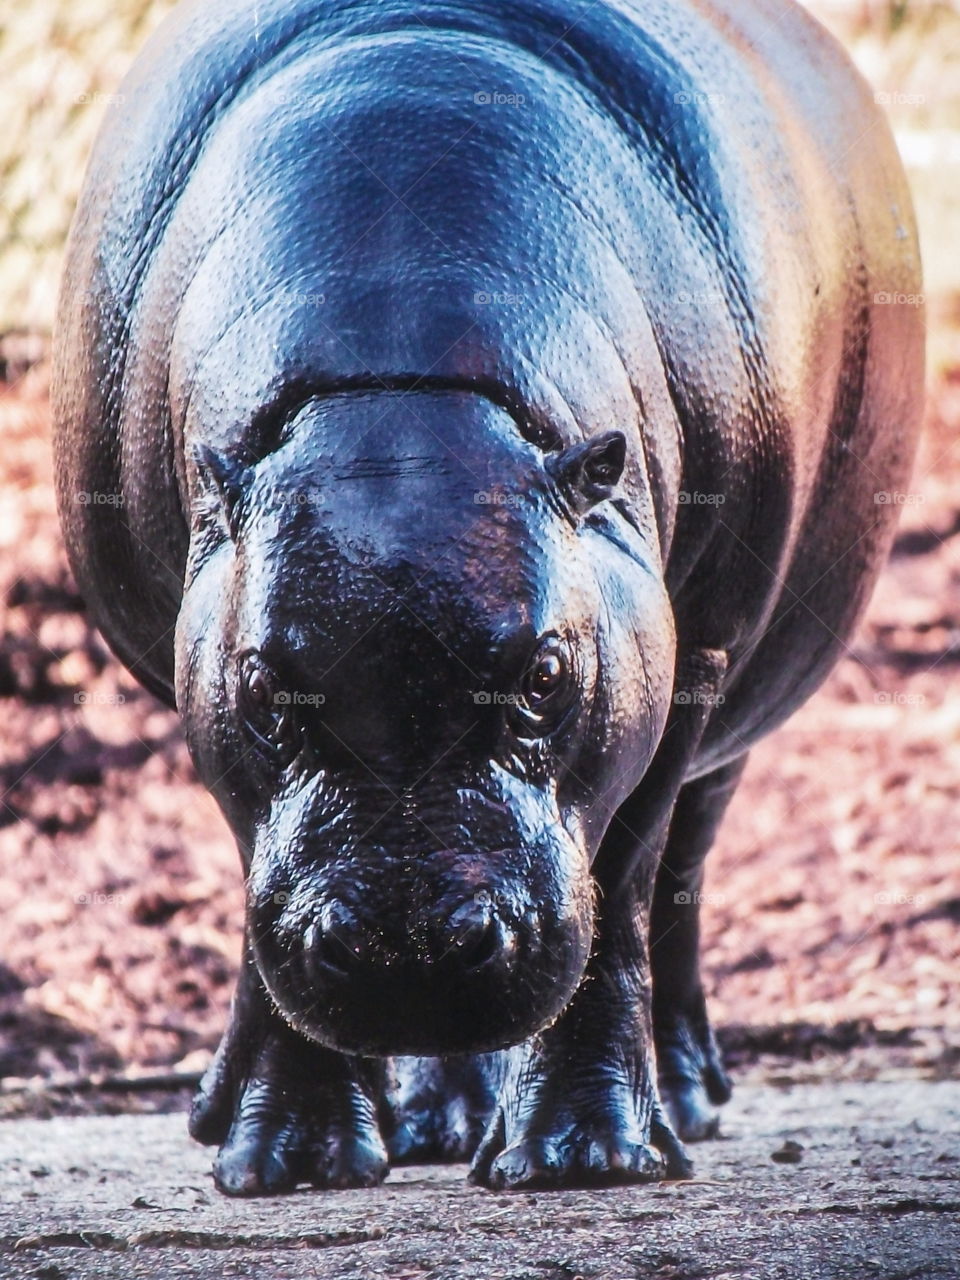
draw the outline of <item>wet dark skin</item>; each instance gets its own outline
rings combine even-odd
[[[377,1184],[394,1161],[472,1160],[471,1178],[493,1188],[608,1184],[688,1175],[683,1142],[711,1137],[730,1088],[708,1021],[699,969],[699,906],[704,860],[753,742],[803,703],[845,649],[889,546],[896,507],[875,495],[907,486],[921,399],[922,312],[877,299],[920,292],[910,200],[888,128],[843,53],[799,7],[657,0],[630,11],[563,0],[265,2],[182,7],[141,55],[94,151],[69,246],[58,324],[54,386],[58,497],[71,564],[96,620],[130,670],[181,714],[193,761],[236,835],[247,880],[246,947],[229,1025],[194,1105],[190,1132],[219,1149],[214,1178],[229,1195]],[[77,502],[93,490],[123,501]]]

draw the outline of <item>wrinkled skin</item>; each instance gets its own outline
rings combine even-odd
[[[247,878],[246,949],[229,1026],[193,1108],[191,1132],[220,1147],[214,1177],[232,1195],[378,1183],[392,1161],[472,1158],[472,1179],[495,1188],[643,1181],[689,1173],[682,1142],[711,1136],[730,1087],[710,1029],[699,972],[698,912],[704,859],[753,741],[785,719],[822,681],[854,628],[890,543],[895,505],[876,496],[907,484],[923,382],[921,311],[881,299],[920,292],[910,201],[888,129],[843,54],[798,6],[657,0],[635,7],[556,0],[441,0],[426,8],[409,0],[247,0],[229,8],[188,4],[164,26],[134,68],[96,147],[72,233],[59,314],[54,386],[58,497],[71,563],[97,622],[132,672],[181,713],[193,760],[236,835]]]

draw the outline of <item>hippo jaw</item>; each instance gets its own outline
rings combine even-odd
[[[281,1013],[297,1030],[333,1049],[365,1055],[440,1054],[497,1049],[519,1042],[556,1018],[582,978],[592,938],[593,908],[588,854],[566,831],[548,797],[497,769],[482,789],[491,799],[478,803],[480,787],[464,788],[449,798],[457,834],[476,830],[477,840],[459,847],[427,848],[438,825],[446,835],[449,823],[412,824],[420,839],[390,841],[389,820],[352,849],[329,848],[322,836],[310,838],[318,809],[329,820],[325,781],[316,779],[275,808],[258,837],[248,879],[248,924],[253,954],[266,987]],[[504,797],[530,821],[531,831],[504,819]],[[513,842],[488,847],[498,835]]]

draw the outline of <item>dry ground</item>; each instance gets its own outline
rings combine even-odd
[[[87,1117],[0,1125],[0,1280],[155,1280],[247,1277],[251,1280],[612,1280],[956,1280],[960,1272],[960,1158],[949,1135],[960,1127],[960,1084],[871,1084],[744,1088],[731,1105],[726,1139],[697,1149],[697,1181],[603,1190],[497,1194],[466,1186],[463,1166],[402,1169],[377,1190],[298,1193],[278,1200],[230,1201],[211,1191],[207,1153],[190,1144],[177,1116]]]

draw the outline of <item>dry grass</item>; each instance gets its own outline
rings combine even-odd
[[[15,329],[51,330],[62,248],[82,179],[84,165],[104,111],[134,55],[163,16],[173,8],[173,0],[76,0],[32,0],[16,7],[16,18],[0,23],[0,180],[3,190],[0,221],[0,332]]]

